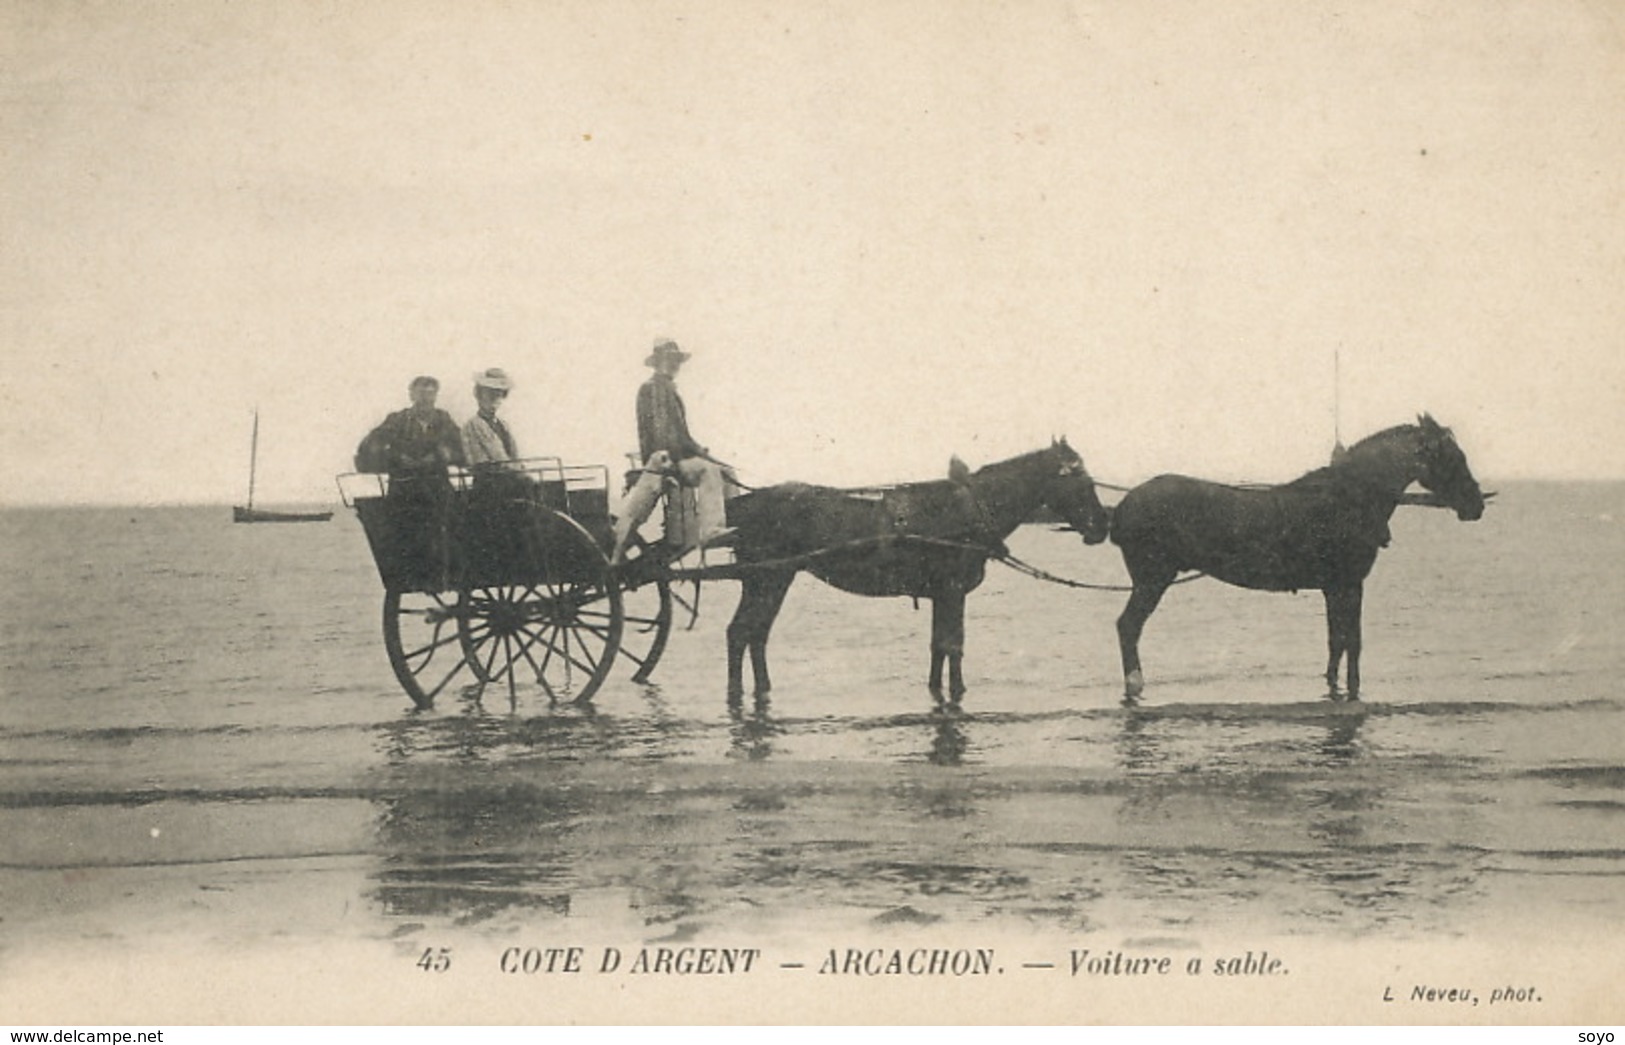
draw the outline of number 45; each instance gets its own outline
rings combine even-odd
[[[446,947],[426,948],[415,964],[426,972],[446,972],[451,966],[451,949]]]

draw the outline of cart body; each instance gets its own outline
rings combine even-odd
[[[613,541],[608,468],[596,465],[568,465],[556,458],[535,458],[484,470],[413,476],[355,473],[339,476],[340,495],[361,521],[384,591],[384,638],[395,675],[416,705],[427,709],[446,690],[478,695],[490,684],[504,686],[515,701],[521,682],[533,678],[551,699],[588,700],[620,657],[632,662],[637,680],[646,680],[663,650],[672,618],[668,580],[647,568],[617,571],[608,564]]]

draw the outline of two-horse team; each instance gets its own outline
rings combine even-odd
[[[1389,519],[1413,482],[1430,492],[1426,503],[1453,509],[1462,521],[1481,518],[1486,500],[1451,432],[1425,414],[1417,422],[1380,431],[1338,455],[1333,463],[1280,486],[1242,487],[1165,474],[1128,491],[1114,510],[1102,505],[1082,460],[1064,439],[1039,450],[971,472],[955,459],[947,479],[862,492],[790,482],[749,492],[728,503],[728,523],[737,530],[734,549],[742,597],[727,631],[730,696],[744,694],[744,657],[749,653],[757,694],[771,688],[766,652],[771,627],[795,576],[803,568],[838,589],[866,596],[911,596],[932,602],[930,689],[941,695],[945,665],[950,695],[963,693],[964,600],[983,580],[988,559],[1007,555],[1003,540],[1045,506],[1093,546],[1109,538],[1121,551],[1133,588],[1117,624],[1127,699],[1137,699],[1145,686],[1137,647],[1145,623],[1178,575],[1194,571],[1240,587],[1271,591],[1322,590],[1328,626],[1327,686],[1337,696],[1340,663],[1346,659],[1346,695],[1359,695],[1362,585],[1389,536]]]

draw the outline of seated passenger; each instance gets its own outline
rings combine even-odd
[[[473,502],[488,508],[498,501],[534,501],[539,493],[535,476],[527,472],[516,443],[508,427],[498,416],[498,411],[513,387],[511,379],[501,368],[489,368],[475,376],[474,395],[479,409],[464,425],[462,435],[468,465],[474,476],[471,492]]]
[[[475,470],[498,470],[504,465],[517,460],[519,456],[516,444],[506,425],[497,416],[500,407],[512,388],[512,382],[501,368],[489,368],[475,376],[474,394],[479,410],[463,427],[462,439],[469,466]]]
[[[388,529],[396,558],[413,565],[412,576],[426,589],[449,590],[454,570],[451,545],[453,495],[448,469],[466,461],[457,426],[448,413],[435,407],[439,384],[433,376],[418,376],[409,384],[410,407],[393,413],[363,438],[357,449],[354,462],[358,471],[389,474],[386,502],[393,522]]]
[[[356,451],[354,464],[358,471],[387,473],[395,480],[409,483],[414,480],[438,479],[443,481],[450,466],[464,464],[463,445],[455,423],[447,412],[435,407],[439,383],[433,376],[415,377],[409,385],[410,407],[391,414],[363,438]]]

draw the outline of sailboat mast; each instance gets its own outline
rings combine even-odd
[[[1334,348],[1334,446],[1331,457],[1334,462],[1340,458],[1346,450],[1341,439],[1341,413],[1340,394],[1341,390],[1340,367],[1340,344]]]
[[[251,440],[251,460],[247,507],[252,510],[253,504],[257,465],[258,412],[255,408]]]
[[[1340,392],[1341,388],[1340,373],[1340,345],[1334,352],[1334,439],[1337,445],[1341,445],[1340,406]]]

